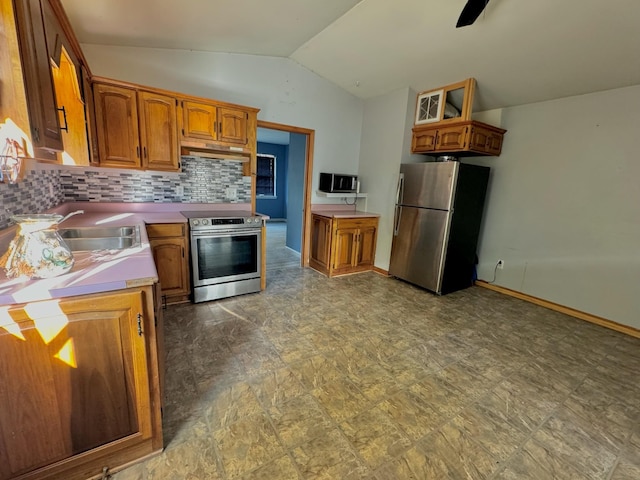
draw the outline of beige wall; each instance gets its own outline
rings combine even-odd
[[[640,132],[640,85],[603,92],[510,108],[502,110],[502,126],[508,130],[500,158],[473,159],[469,162],[493,167],[479,248],[479,278],[490,281],[493,277],[495,263],[499,258],[505,261],[504,270],[497,270],[496,284],[640,329],[640,178],[640,164],[637,151]]]
[[[417,161],[423,161],[425,157],[410,154],[411,130],[416,99],[416,92],[406,88],[365,101],[362,134],[360,149],[360,163],[358,172],[363,191],[368,195],[366,203],[368,211],[380,214],[376,253],[375,265],[384,270],[388,269],[392,242],[393,220],[395,199],[400,163],[409,163]],[[365,204],[361,200],[360,207]]]

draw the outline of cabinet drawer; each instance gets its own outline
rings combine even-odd
[[[146,226],[148,237],[151,238],[178,237],[183,237],[185,233],[186,224],[179,223],[181,224],[150,224]]]
[[[378,222],[378,217],[364,217],[360,218],[344,218],[336,219],[336,229],[349,228],[360,228],[366,226],[377,226]]]

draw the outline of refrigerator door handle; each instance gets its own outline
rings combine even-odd
[[[399,204],[395,206],[394,219],[394,230],[393,235],[396,236],[398,235],[401,214],[402,212],[402,208]]]
[[[404,187],[404,173],[400,173],[397,186],[396,197],[396,205],[400,204],[400,200],[402,199]]]

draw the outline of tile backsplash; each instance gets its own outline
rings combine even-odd
[[[6,228],[10,221],[10,215],[17,214],[40,213],[59,204],[63,201],[59,184],[60,178],[58,169],[34,170],[28,166],[23,179],[18,184],[10,184],[0,183],[0,229]]]
[[[78,201],[99,202],[205,203],[249,203],[251,198],[251,178],[242,176],[242,163],[224,160],[204,159],[193,157],[182,157],[182,172],[139,171],[88,167],[83,168],[41,164],[28,162],[23,180],[16,185],[0,184],[0,199],[2,206],[0,213],[0,229],[8,227],[10,214],[31,213],[40,213],[61,203]]]

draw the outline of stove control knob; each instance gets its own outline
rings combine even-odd
[[[207,219],[203,219],[202,222],[203,225],[207,225],[209,224],[209,220]]]
[[[192,225],[196,226],[200,224],[200,221],[198,219],[194,219],[193,221],[192,219]]]

